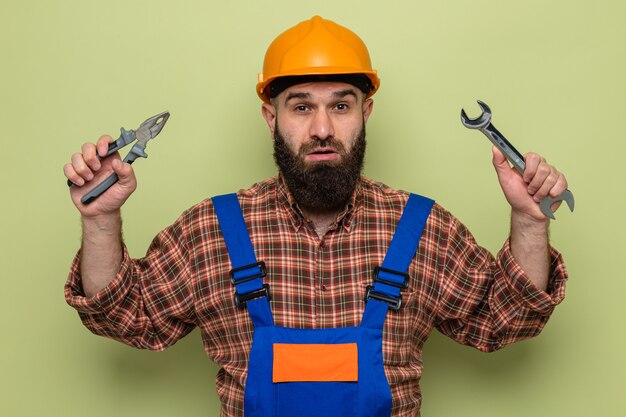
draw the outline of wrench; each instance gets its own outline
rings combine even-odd
[[[491,111],[488,105],[478,99],[478,103],[482,110],[482,114],[477,119],[470,119],[462,108],[461,113],[461,120],[464,126],[470,129],[476,129],[482,132],[505,156],[513,166],[518,173],[522,176],[525,169],[525,160],[521,153],[516,150],[513,146],[491,123]],[[542,199],[539,205],[543,214],[552,219],[556,219],[551,209],[552,204],[559,201],[565,201],[569,207],[570,211],[574,211],[574,195],[567,189],[558,196],[554,198],[548,196]]]

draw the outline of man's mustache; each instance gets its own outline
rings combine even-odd
[[[323,150],[331,150],[343,155],[347,154],[344,145],[338,140],[333,137],[331,137],[323,140],[315,139],[311,139],[306,143],[302,145],[299,151],[300,157],[316,151]]]

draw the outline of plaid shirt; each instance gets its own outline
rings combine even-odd
[[[121,268],[115,280],[91,299],[83,296],[80,279],[80,252],[75,258],[65,290],[66,301],[77,309],[84,324],[94,333],[119,340],[134,347],[161,350],[173,344],[196,326],[200,328],[205,350],[210,358],[221,367],[216,380],[223,416],[242,416],[244,389],[253,330],[247,311],[235,308],[228,273],[231,267],[211,201],[205,200],[183,213],[177,221],[157,235],[143,259],[131,259],[125,247]],[[433,327],[460,343],[473,346],[482,351],[492,351],[519,340],[535,336],[541,331],[553,309],[563,298],[567,274],[560,255],[552,249],[550,286],[547,293],[536,289],[513,259],[508,240],[496,258],[478,245],[465,227],[436,203],[428,220],[417,254],[409,267],[410,287],[402,292],[403,303],[400,311],[388,313],[384,328],[383,347],[385,371],[392,390],[392,416],[413,416],[419,413],[421,398],[419,383],[423,368],[422,347]],[[268,273],[265,279],[271,289],[271,305],[276,325],[295,328],[333,328],[359,325],[364,308],[365,287],[373,282],[372,269],[382,262],[408,197],[406,193],[363,178],[347,207],[322,240],[303,216],[281,178],[277,176],[239,192],[239,198],[257,258],[266,262]]]

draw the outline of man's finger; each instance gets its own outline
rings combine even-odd
[[[538,202],[547,196],[557,183],[559,176],[555,169],[553,173],[552,171],[545,179],[538,189],[534,194],[534,199]],[[530,185],[529,188],[530,190]]]
[[[113,138],[109,135],[102,135],[98,140],[96,144],[97,148],[98,155],[103,158],[104,157],[105,157],[108,152],[109,145],[112,141],[113,143]]]
[[[84,160],[82,153],[77,152],[72,155],[71,160],[72,165],[75,172],[82,177],[85,181],[89,181],[93,179],[93,173]]]
[[[112,167],[115,173],[119,179],[119,184],[123,186],[130,186],[134,188],[135,182],[134,172],[130,164],[124,162],[116,158],[112,163]]]
[[[525,169],[523,175],[524,182],[530,183],[535,176],[538,168],[541,163],[545,161],[540,155],[532,152],[530,152],[524,155],[525,165]]]
[[[558,177],[557,183],[555,185],[550,191],[549,195],[554,198],[558,196],[567,189],[568,185],[567,181],[565,177],[562,173],[559,172]]]
[[[71,163],[68,163],[63,166],[64,174],[70,181],[78,186],[80,186],[84,185],[85,181],[84,180],[81,176],[77,174],[73,167]]]
[[[96,146],[91,143],[85,143],[82,147],[83,158],[88,166],[94,171],[98,171],[101,166],[100,162],[96,155]]]
[[[545,162],[541,162],[537,167],[534,174],[530,180],[528,187],[528,192],[532,195],[534,195],[542,188],[546,181],[553,176],[554,182],[556,182],[556,170]],[[550,188],[551,186],[554,184],[550,184]],[[544,196],[548,194],[546,192]]]

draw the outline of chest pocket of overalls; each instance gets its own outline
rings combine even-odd
[[[273,343],[273,359],[272,380],[274,387],[276,417],[303,417],[324,416],[353,417],[357,416],[358,400],[358,343],[313,344]]]

